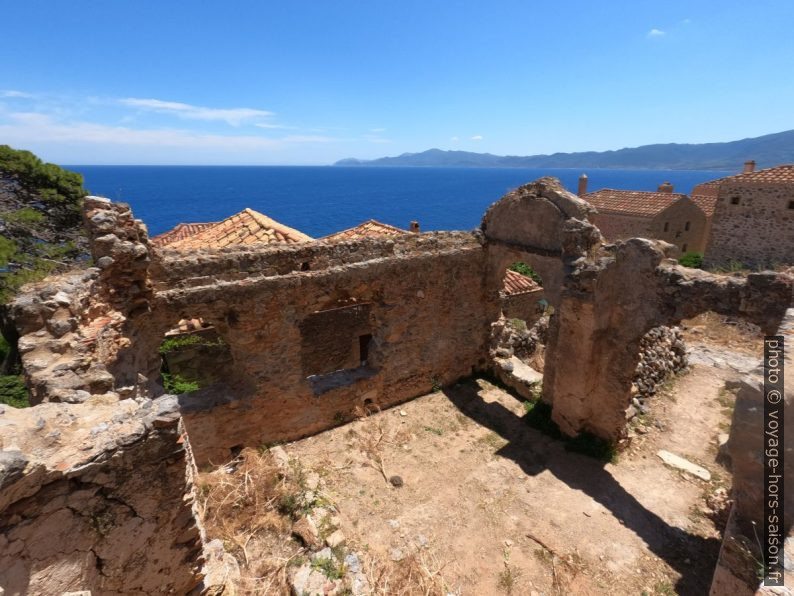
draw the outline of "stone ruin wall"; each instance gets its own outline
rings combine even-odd
[[[55,594],[85,590],[104,595],[171,593],[185,594],[200,582],[199,566],[202,544],[192,509],[191,487],[186,475],[186,454],[175,400],[167,398],[137,404],[133,399],[113,402],[95,396],[81,404],[46,403],[24,411],[0,405],[1,450],[0,455],[0,584],[6,596],[29,594]]]
[[[95,549],[88,556],[78,540],[73,550],[40,553],[29,540],[0,543],[0,556],[24,561],[0,582],[36,581],[59,587],[57,571],[68,567],[66,583],[112,590],[127,574],[140,583],[152,577],[178,592],[200,580],[195,569],[199,562],[198,530],[184,495],[190,491],[188,452],[198,463],[226,461],[236,447],[298,438],[343,422],[371,403],[385,408],[487,367],[490,326],[499,317],[499,293],[506,266],[519,259],[530,264],[544,279],[544,293],[557,310],[550,326],[542,397],[552,405],[554,419],[568,435],[586,430],[610,441],[622,438],[643,336],[654,327],[673,324],[706,309],[745,316],[767,330],[775,330],[792,298],[792,279],[781,274],[753,274],[742,280],[681,268],[669,259],[669,244],[638,239],[605,246],[598,229],[586,221],[593,208],[548,178],[510,192],[486,212],[480,233],[436,233],[326,245],[320,241],[296,246],[207,250],[187,255],[152,249],[142,223],[134,219],[127,206],[95,198],[86,199],[86,219],[97,268],[61,276],[31,287],[12,307],[23,335],[20,345],[26,374],[36,402],[54,402],[0,416],[0,425],[16,427],[9,441],[3,433],[2,498],[3,536],[45,526],[50,510],[47,490],[76,496],[61,515],[73,517],[74,533],[101,545],[108,520],[116,538],[133,545],[115,558]],[[226,383],[181,396],[160,398],[158,347],[165,333],[184,317],[209,321],[229,346],[235,365]],[[163,553],[158,570],[133,571],[152,552]],[[48,412],[54,412],[61,434],[37,433],[38,425],[49,431]],[[80,476],[103,489],[80,493]],[[362,339],[368,337],[366,362],[359,362]],[[160,508],[154,513],[145,503],[153,495]],[[88,436],[85,449],[73,448]],[[124,424],[138,429],[125,435]],[[91,416],[104,418],[89,427]]]
[[[794,200],[794,184],[773,184],[763,185],[729,181],[720,186],[705,254],[705,266],[710,268],[719,267],[729,267],[734,262],[750,268],[767,267],[794,263],[794,208],[789,208],[789,204]],[[731,204],[734,197],[739,199],[739,205]]]
[[[585,431],[611,441],[620,441],[626,435],[625,412],[631,402],[631,389],[638,363],[642,338],[650,329],[662,325],[673,325],[707,310],[747,318],[769,334],[776,330],[792,300],[794,281],[790,276],[770,272],[750,274],[745,278],[721,276],[679,266],[669,255],[675,248],[663,242],[636,238],[618,244],[599,247],[586,258],[576,259],[566,279],[559,306],[552,320],[544,372],[544,399],[552,404],[554,420],[565,434],[574,435]]]

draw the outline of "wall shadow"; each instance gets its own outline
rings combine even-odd
[[[643,540],[651,551],[682,575],[676,585],[676,593],[683,595],[699,595],[708,594],[720,547],[720,540],[712,538],[706,539],[669,524],[645,507],[623,488],[601,462],[592,458],[571,452],[562,457],[550,451],[547,445],[549,439],[527,424],[525,420],[498,402],[485,402],[480,395],[482,389],[472,382],[463,382],[443,390],[446,396],[463,414],[496,433],[509,443],[496,453],[513,461],[528,475],[534,476],[546,470],[573,489],[582,491],[606,508],[623,524]]]

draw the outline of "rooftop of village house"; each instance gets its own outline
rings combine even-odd
[[[310,236],[283,224],[261,213],[249,208],[245,209],[219,222],[211,223],[181,223],[171,230],[153,238],[152,242],[159,247],[180,250],[189,250],[197,248],[221,248],[233,245],[245,245],[261,243],[286,243],[291,244],[313,240]]]
[[[409,233],[409,231],[395,226],[377,221],[372,218],[356,226],[325,236],[321,239],[334,242],[341,241],[354,240],[364,238],[390,236],[397,236]]]
[[[542,287],[529,277],[513,270],[507,269],[505,274],[503,291],[505,295],[516,295],[535,291],[540,289]]]
[[[662,184],[659,191],[641,191],[610,189],[603,189],[585,194],[583,198],[593,205],[600,212],[615,212],[645,217],[652,217],[674,204],[678,199],[687,198],[686,194],[672,192],[672,185],[666,187]]]

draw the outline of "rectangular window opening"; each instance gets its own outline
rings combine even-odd
[[[369,357],[369,351],[372,339],[372,334],[366,334],[359,336],[359,357],[360,365],[365,367],[368,363]]]
[[[685,223],[685,231],[689,231],[690,229],[690,222],[688,221],[686,222]]]

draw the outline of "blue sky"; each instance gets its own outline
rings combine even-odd
[[[369,158],[436,147],[516,155],[618,148],[658,142],[704,142],[729,140],[794,129],[794,1],[529,1],[345,1],[174,1],[0,0],[0,35],[4,47],[0,73],[0,143],[28,149],[53,162],[71,164],[325,164],[347,156]]]

